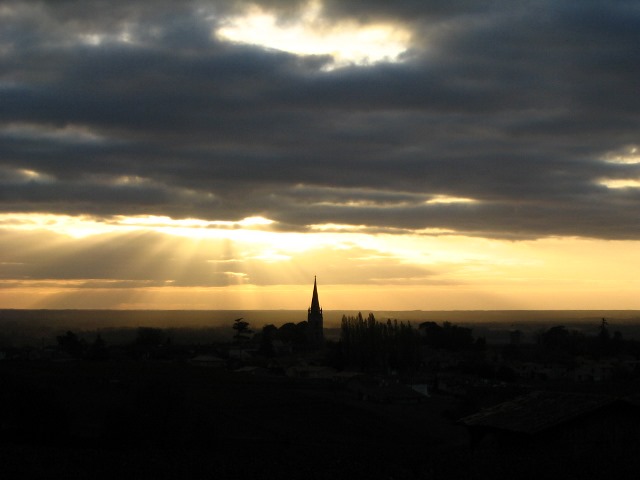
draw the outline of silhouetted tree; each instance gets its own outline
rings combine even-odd
[[[610,339],[610,335],[607,327],[608,323],[606,319],[602,318],[599,330],[598,338],[602,344],[607,344]]]
[[[82,356],[85,346],[84,342],[79,339],[76,334],[71,331],[67,331],[65,335],[57,336],[57,340],[58,344],[62,351],[63,351],[75,358],[78,358]]]
[[[106,346],[105,342],[101,337],[100,333],[98,333],[94,342],[92,343],[87,352],[87,359],[92,360],[98,361],[107,360],[109,357],[109,352]]]
[[[435,322],[423,322],[419,327],[426,345],[436,348],[442,348],[450,350],[459,350],[470,349],[474,344],[472,329],[455,325],[449,322],[444,322],[441,327]],[[481,340],[477,345],[477,349],[481,349],[485,346]]]
[[[277,327],[271,324],[264,326],[260,334],[260,342],[259,353],[267,357],[273,357],[275,354],[273,343],[277,335],[278,331]]]
[[[548,329],[548,330],[541,334],[539,341],[544,348],[550,350],[566,350],[568,349],[570,334],[565,326],[555,326]]]
[[[608,323],[606,319],[602,318],[597,338],[598,338],[598,346],[599,354],[604,355],[611,353],[611,337],[608,328]]]
[[[137,330],[137,335],[135,340],[135,344],[139,346],[152,347],[156,347],[162,344],[165,339],[165,335],[162,329],[157,328],[145,327],[139,327]]]
[[[234,321],[234,323],[232,327],[236,332],[233,338],[237,342],[239,342],[250,339],[249,334],[253,333],[249,327],[249,323],[242,318],[239,318]]]
[[[295,348],[304,349],[308,342],[307,329],[308,323],[304,321],[296,324],[292,322],[285,323],[278,329],[277,338],[283,342],[291,345]]]
[[[345,363],[364,369],[378,369],[382,368],[401,369],[412,369],[417,367],[419,363],[419,345],[420,341],[418,332],[412,328],[410,324],[388,319],[386,323],[376,321],[374,315],[370,313],[366,321],[360,312],[356,317],[343,316],[341,326],[341,343],[342,357]]]
[[[573,363],[575,357],[581,355],[588,355],[591,350],[592,339],[588,338],[581,332],[577,330],[569,330],[564,326],[554,326],[538,334],[537,339],[538,349],[537,353],[540,357],[540,359],[548,362]]]

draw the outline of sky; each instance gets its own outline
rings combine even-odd
[[[315,275],[324,309],[462,310],[519,309],[640,309],[640,2],[609,0],[393,0],[261,0],[162,1],[100,0],[4,1],[0,4],[0,308],[307,309]]]

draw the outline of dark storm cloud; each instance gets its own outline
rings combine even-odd
[[[515,238],[553,235],[640,238],[637,220],[639,189],[608,189],[600,183],[603,179],[639,179],[640,165],[606,162],[602,159],[639,144],[640,12],[637,2],[451,1],[325,1],[326,21],[393,22],[411,30],[413,40],[403,62],[326,70],[332,59],[327,56],[305,56],[220,41],[214,31],[227,14],[240,12],[252,2],[134,2],[70,1],[58,2],[5,2],[0,9],[0,202],[1,210],[103,215],[149,214],[228,221],[259,214],[277,221],[280,229],[304,230],[318,223],[366,225],[373,231],[408,231],[427,228],[453,229],[465,234]],[[263,6],[283,14],[283,22],[293,21],[304,1],[263,1]],[[475,203],[428,203],[438,196],[474,199]]]

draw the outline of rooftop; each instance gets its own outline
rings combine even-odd
[[[503,430],[531,435],[535,434],[617,402],[615,397],[574,393],[536,391],[482,410],[478,413],[463,418],[459,421],[464,425],[470,427],[482,427]]]

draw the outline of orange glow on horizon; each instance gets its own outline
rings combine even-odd
[[[640,309],[640,280],[635,273],[640,265],[640,242],[558,237],[517,242],[440,233],[373,234],[329,226],[304,233],[271,231],[272,221],[255,217],[231,223],[233,228],[196,219],[173,220],[162,217],[124,217],[104,222],[94,218],[47,215],[0,215],[0,274],[0,308],[228,309],[304,309],[312,279],[317,274],[325,309],[455,310],[502,309]]]

